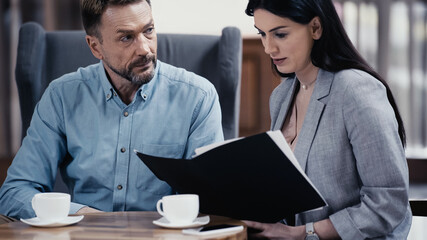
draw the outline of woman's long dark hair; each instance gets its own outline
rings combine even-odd
[[[249,0],[246,10],[246,15],[253,16],[256,9],[263,9],[268,11],[275,15],[291,19],[293,21],[302,24],[307,24],[316,16],[320,18],[323,30],[320,39],[315,41],[311,53],[311,60],[314,66],[332,72],[336,72],[346,69],[358,69],[366,72],[370,74],[380,81],[386,88],[388,100],[394,110],[395,116],[399,126],[398,131],[403,146],[406,146],[406,136],[404,126],[395,101],[390,89],[388,85],[382,77],[363,59],[354,46],[347,35],[339,17],[331,0]],[[294,73],[280,73],[273,63],[272,67],[281,77],[291,77],[295,75]]]

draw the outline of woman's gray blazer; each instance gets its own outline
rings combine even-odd
[[[320,69],[294,153],[302,167],[329,205],[322,209],[296,215],[296,224],[321,220],[329,217],[342,239],[406,239],[411,223],[411,213],[408,201],[408,169],[403,147],[398,134],[398,125],[392,108],[388,101],[384,85],[366,72],[352,69],[333,73]],[[273,92],[270,98],[271,130],[281,129],[298,83],[297,78],[287,78]]]

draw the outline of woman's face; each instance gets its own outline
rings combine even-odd
[[[295,22],[289,19],[275,15],[268,11],[263,9],[256,9],[254,13],[255,28],[257,28],[261,37],[265,51],[272,59],[278,70],[282,73],[291,73],[295,72],[298,76],[299,72],[303,73],[313,67],[310,56],[312,48],[315,40],[321,37],[313,34],[313,22],[315,18],[308,24],[304,25]]]

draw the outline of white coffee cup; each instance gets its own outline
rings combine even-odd
[[[191,224],[197,218],[199,211],[199,196],[195,194],[180,194],[174,195],[165,196],[157,202],[157,209],[158,213],[165,217],[172,225],[180,225]]]
[[[51,193],[41,193],[35,194],[32,200],[32,206],[37,216],[41,221],[46,222],[52,222],[59,221],[67,217],[70,209],[70,195],[65,193],[49,192]]]

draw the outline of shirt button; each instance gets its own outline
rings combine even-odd
[[[122,185],[118,185],[117,188],[118,190],[122,190],[123,188],[123,186]]]
[[[124,112],[124,116],[126,117],[130,114],[128,112]]]
[[[126,148],[122,147],[121,150],[122,153],[126,152]]]

